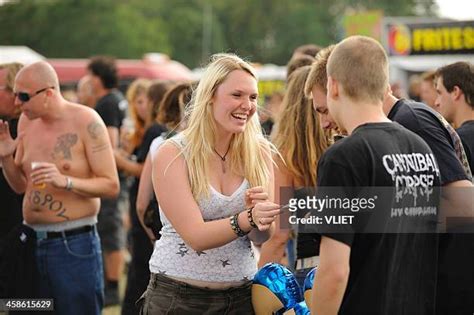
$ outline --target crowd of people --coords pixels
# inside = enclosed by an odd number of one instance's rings
[[[474,258],[472,172],[474,165],[474,65],[460,61],[423,74],[418,81],[418,94],[408,99],[397,97],[389,84],[388,58],[382,46],[369,37],[353,36],[325,48],[307,44],[296,49],[288,63],[286,89],[275,93],[259,108],[256,69],[247,61],[230,53],[214,54],[198,82],[153,81],[140,78],[131,83],[124,96],[119,90],[115,60],[102,56],[91,58],[85,75],[77,85],[77,102],[64,99],[56,71],[45,61],[24,65],[16,63],[0,65],[0,197],[0,298],[53,298],[56,314],[101,314],[104,306],[121,304],[121,314],[253,314],[252,280],[259,268],[268,263],[284,264],[292,271],[301,287],[308,273],[317,267],[309,306],[313,314],[471,314],[474,309]],[[351,189],[355,187],[407,187],[411,189],[443,189],[435,203],[438,210],[428,215],[393,218],[391,211],[396,202],[390,199],[374,211],[360,216],[366,224],[378,222],[374,233],[354,224],[340,231],[288,225],[287,213],[282,206],[290,199],[315,195],[324,186]],[[119,280],[127,273],[124,297],[119,292]]]

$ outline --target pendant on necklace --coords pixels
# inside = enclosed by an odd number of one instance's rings
[[[225,154],[222,157],[214,148],[214,152],[218,155],[221,160],[222,164],[222,170],[224,174],[226,173],[226,169],[225,165],[226,157],[229,151],[230,147],[231,146],[229,146]]]

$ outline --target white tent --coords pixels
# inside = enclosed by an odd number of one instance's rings
[[[438,68],[459,61],[464,61],[474,63],[474,55],[438,55],[404,56],[389,56],[390,68],[390,82],[393,83],[398,82],[403,90],[407,91],[409,88],[408,83],[409,81],[410,73],[417,72],[434,71]]]
[[[23,64],[28,64],[47,59],[41,55],[29,48],[25,46],[0,46],[0,64],[14,62],[19,62]]]

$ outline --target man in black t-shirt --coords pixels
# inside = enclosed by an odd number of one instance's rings
[[[470,178],[467,173],[467,170],[464,168],[456,151],[456,137],[459,139],[453,128],[446,123],[443,123],[443,119],[440,114],[424,104],[403,99],[397,99],[390,93],[384,101],[384,111],[390,120],[394,121],[420,136],[431,148],[435,156],[441,172],[441,182],[443,186],[452,183],[464,184],[469,185]]]
[[[474,235],[470,233],[452,233],[441,235],[440,242],[440,263],[438,284],[437,314],[470,314],[474,309]],[[436,73],[436,83],[437,97],[435,103],[439,111],[447,121],[457,128],[456,130],[460,137],[472,172],[474,165],[474,66],[467,62],[458,62],[439,68]],[[470,222],[472,231],[474,212],[474,195],[470,197],[470,217],[464,220]]]
[[[439,111],[447,121],[454,126],[462,141],[468,159],[470,164],[471,171],[474,170],[474,77],[474,67],[471,63],[465,62],[457,62],[438,69],[436,73],[437,77],[436,82],[437,98],[435,103]]]
[[[406,183],[423,178],[428,179],[426,187],[436,186],[439,181],[439,172],[430,149],[422,139],[399,125],[388,120],[382,109],[382,103],[388,87],[388,59],[381,45],[369,37],[353,36],[339,43],[329,57],[327,68],[328,76],[327,106],[334,121],[350,135],[331,146],[321,159],[318,166],[318,189],[333,187],[347,188],[354,187],[406,187]],[[312,295],[311,312],[317,314],[431,314],[434,310],[437,246],[436,240],[421,234],[404,235],[397,233],[416,220],[420,220],[422,227],[428,226],[436,213],[420,218],[414,218],[409,215],[402,215],[392,220],[390,208],[395,199],[383,199],[384,207],[377,207],[363,216],[355,216],[355,221],[363,217],[368,223],[374,218],[383,218],[386,225],[378,226],[378,232],[385,232],[384,227],[390,228],[391,233],[360,233],[357,225],[348,226],[338,233],[325,230],[321,232],[320,263],[315,276]],[[417,157],[419,163],[400,164],[394,160],[413,161]],[[337,214],[336,210],[327,214]],[[414,187],[419,188],[420,181]]]
[[[125,230],[123,226],[122,215],[119,209],[119,198],[110,199],[101,198],[101,208],[98,217],[98,230],[101,240],[102,248],[104,255],[104,265],[106,282],[105,291],[105,306],[111,305],[119,303],[118,286],[118,282],[123,272],[124,266]],[[118,79],[115,61],[111,58],[99,56],[92,58],[88,66],[90,78],[95,96],[98,100],[95,106],[95,109],[103,120],[107,128],[112,145],[114,149],[118,148],[120,127],[128,109],[128,104],[121,92],[117,89],[118,83]],[[123,181],[121,178],[121,191],[123,191]]]
[[[119,139],[119,131],[128,109],[128,104],[121,92],[117,89],[118,83],[118,77],[115,62],[112,58],[99,56],[91,59],[88,68],[93,91],[97,101],[95,108],[106,124],[114,148],[118,147]]]

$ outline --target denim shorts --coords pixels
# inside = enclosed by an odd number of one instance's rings
[[[140,314],[145,315],[155,315],[163,314],[184,315],[195,314],[238,315],[254,314],[251,298],[251,281],[238,287],[220,290],[199,287],[175,280],[160,274],[155,274],[151,273],[150,281],[147,289],[137,302],[137,305],[140,309]]]

